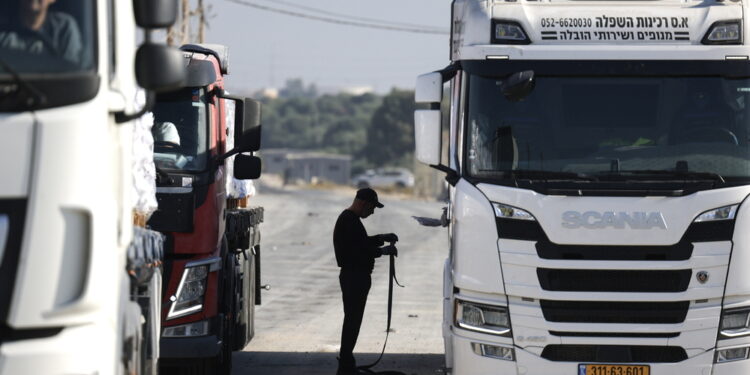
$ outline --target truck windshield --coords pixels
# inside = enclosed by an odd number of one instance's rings
[[[668,63],[621,63],[599,62],[578,64],[542,64],[536,67],[536,87],[523,101],[509,101],[502,93],[503,75],[490,75],[486,66],[468,73],[466,144],[465,157],[468,175],[476,178],[501,179],[522,176],[526,178],[590,181],[620,179],[645,183],[656,180],[707,179],[738,184],[750,183],[750,79],[747,74],[747,63],[722,66],[724,62],[697,64],[686,62]],[[533,65],[525,64],[521,70],[535,69]],[[692,64],[701,66],[680,66],[675,69],[674,64]],[[730,70],[735,76],[720,75]]]
[[[207,149],[208,142],[207,131],[207,107],[205,90],[201,88],[187,88],[171,93],[158,95],[156,105],[153,111],[154,115],[154,124],[152,128],[152,132],[154,139],[154,161],[157,167],[161,169],[198,172],[206,168],[208,156]]]
[[[89,71],[94,68],[93,58],[95,49],[95,41],[94,2],[75,0],[40,1],[36,0],[6,0],[0,7],[0,56],[7,67],[0,66],[0,75],[12,73],[9,69],[19,74],[50,73],[65,73]]]

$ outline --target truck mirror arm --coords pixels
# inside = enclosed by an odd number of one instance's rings
[[[451,186],[455,186],[458,182],[460,180],[460,176],[457,171],[454,170],[447,166],[440,164],[436,165],[431,165],[429,166],[440,171],[446,173],[445,179]]]
[[[441,75],[442,79],[444,83],[450,80],[455,77],[455,76],[461,68],[461,63],[458,61],[452,63],[441,70],[435,72],[442,74]]]
[[[131,121],[136,119],[142,116],[146,113],[152,110],[155,104],[156,100],[155,94],[151,91],[146,91],[146,102],[142,108],[138,112],[130,114],[125,113],[125,111],[115,112],[115,121],[119,124]]]
[[[243,150],[237,148],[233,148],[233,149],[229,151],[222,155],[217,156],[215,160],[214,161],[216,167],[220,166],[224,161],[230,157],[238,154],[244,152]]]

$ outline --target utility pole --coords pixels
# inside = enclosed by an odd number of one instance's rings
[[[198,12],[199,20],[199,26],[198,43],[204,43],[205,41],[206,18],[205,15],[204,0],[198,0],[198,8],[195,10]]]
[[[170,45],[181,45],[194,42],[201,43],[205,42],[206,17],[205,12],[204,0],[197,0],[197,7],[193,10],[189,0],[180,0],[180,18],[176,24],[168,29],[167,42]],[[193,32],[193,24],[192,19],[197,16],[198,20],[198,32]]]

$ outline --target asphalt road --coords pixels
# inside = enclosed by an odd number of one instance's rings
[[[265,221],[262,225],[262,279],[273,288],[263,293],[263,304],[256,309],[256,336],[243,352],[235,353],[233,374],[272,375],[300,375],[335,374],[343,313],[336,263],[332,246],[332,230],[339,213],[351,203],[354,191],[276,190],[265,188],[252,202],[266,208]],[[395,232],[400,236],[397,275],[404,288],[395,288],[392,327],[385,358],[375,370],[397,370],[409,374],[441,374],[444,366],[441,330],[441,296],[443,263],[448,250],[446,229],[419,226],[411,215],[439,217],[443,204],[386,196],[380,196],[386,207],[363,221],[369,234]],[[388,283],[388,259],[384,257],[377,260],[363,325],[355,352],[359,364],[369,363],[380,353],[385,337]]]

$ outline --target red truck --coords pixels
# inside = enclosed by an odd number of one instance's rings
[[[149,226],[165,235],[162,331],[160,346],[160,369],[162,373],[175,372],[181,374],[230,374],[232,351],[243,349],[254,335],[254,305],[260,304],[260,224],[263,220],[263,208],[244,208],[243,199],[228,199],[226,187],[229,163],[233,158],[233,176],[239,180],[256,179],[260,174],[260,159],[251,153],[260,149],[260,104],[252,99],[229,96],[224,89],[224,77],[227,73],[227,48],[219,45],[186,45],[181,47],[187,64],[188,77],[185,86],[178,90],[158,95],[154,109],[154,159],[157,169],[157,198],[159,207],[148,222]],[[233,148],[227,149],[228,127],[234,127]],[[235,112],[233,125],[227,115],[229,101],[234,102]]]

